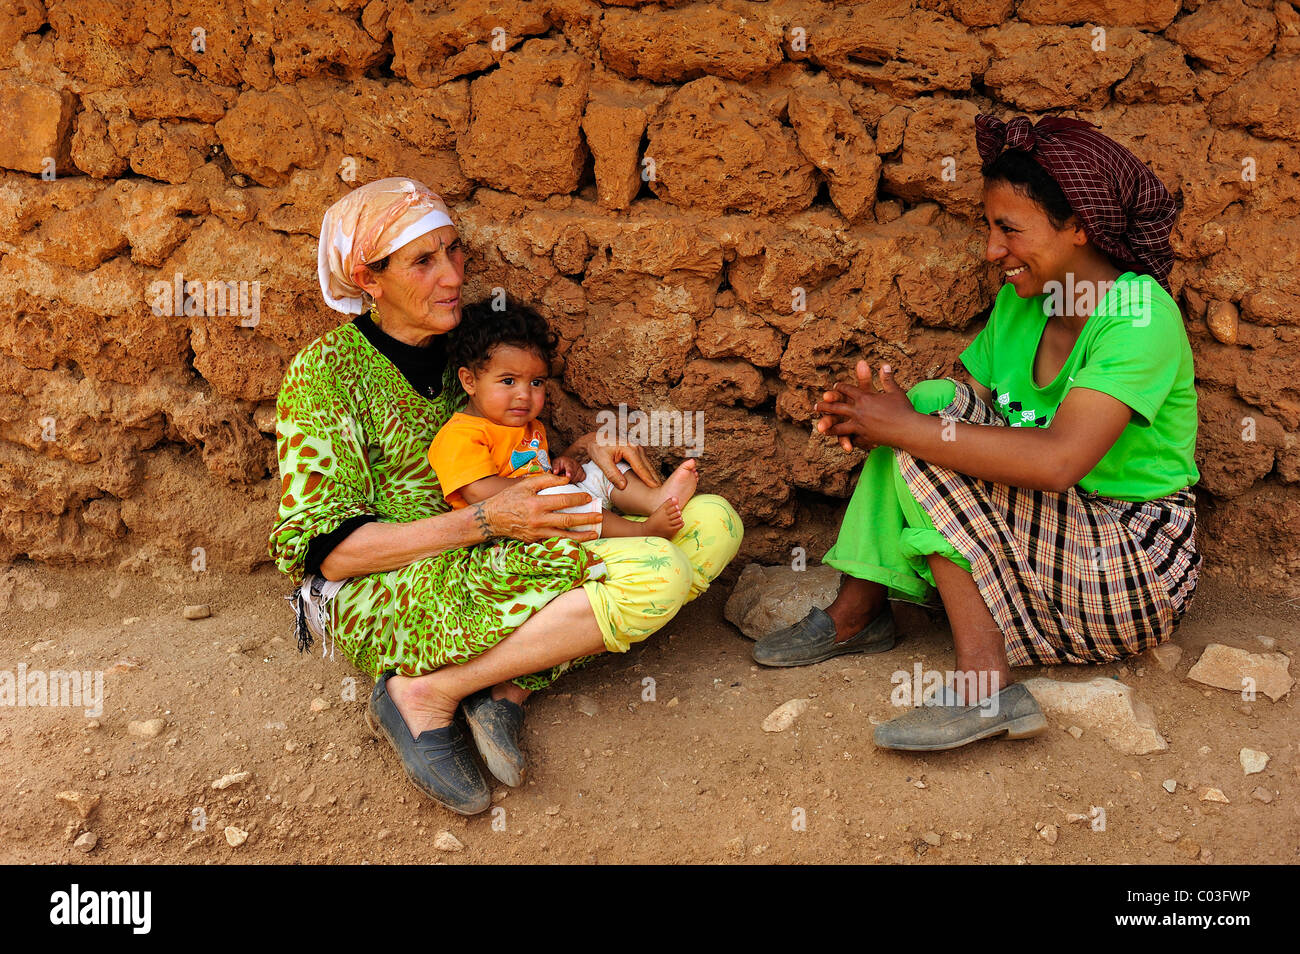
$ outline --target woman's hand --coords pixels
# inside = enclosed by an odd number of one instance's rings
[[[866,361],[858,361],[855,370],[857,385],[841,383],[823,395],[823,401],[814,406],[814,411],[823,415],[816,423],[816,431],[839,438],[840,445],[847,452],[854,446],[867,449],[880,445],[895,446],[908,418],[917,414],[906,395],[894,381],[892,369],[887,365],[881,366],[879,391],[873,384],[871,370]]]
[[[576,532],[572,528],[593,523],[593,515],[589,513],[559,513],[564,509],[589,503],[592,497],[585,493],[539,495],[543,488],[563,486],[570,481],[563,474],[543,473],[514,481],[511,487],[471,506],[476,523],[487,537],[505,537],[526,542],[535,542],[560,536],[582,542],[598,539],[599,533],[591,530]]]
[[[601,442],[596,431],[578,438],[565,454],[572,455],[578,452],[585,452],[591,462],[598,466],[618,489],[626,488],[626,478],[616,465],[621,461],[626,462],[637,476],[650,487],[659,487],[663,481],[651,466],[641,445]]]

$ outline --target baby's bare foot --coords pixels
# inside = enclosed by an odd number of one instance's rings
[[[681,465],[667,478],[659,489],[662,494],[661,500],[675,499],[679,507],[684,507],[695,493],[698,480],[697,464],[694,458],[689,458]]]
[[[681,510],[675,499],[670,498],[662,503],[642,524],[646,536],[653,536],[671,540],[684,525],[684,521],[681,515]]]

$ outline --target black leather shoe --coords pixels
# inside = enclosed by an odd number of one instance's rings
[[[842,654],[857,653],[877,653],[889,650],[894,646],[898,633],[890,610],[886,607],[862,630],[847,640],[836,642],[836,626],[823,609],[813,607],[804,619],[758,640],[752,650],[752,658],[764,666],[783,667],[801,666],[820,662]]]
[[[526,771],[525,759],[519,747],[524,714],[521,706],[507,699],[493,700],[490,690],[481,690],[462,701],[462,708],[477,748],[492,775],[507,786],[516,787],[522,784]]]
[[[491,805],[491,792],[474,758],[469,741],[462,729],[454,721],[450,726],[424,731],[415,739],[387,691],[386,682],[396,671],[390,670],[381,675],[372,692],[366,714],[368,724],[377,737],[385,738],[394,748],[408,777],[422,791],[439,804],[462,815],[474,815],[484,811]]]

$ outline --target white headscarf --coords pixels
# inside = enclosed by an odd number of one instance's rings
[[[363,308],[364,292],[351,278],[357,264],[368,264],[383,258],[410,242],[440,227],[454,224],[443,200],[420,182],[405,178],[395,177],[375,181],[359,187],[335,203],[326,211],[322,223],[318,249],[318,276],[323,296],[330,308],[348,314],[359,314]]]

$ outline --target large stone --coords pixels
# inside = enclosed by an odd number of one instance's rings
[[[1087,23],[1120,26],[1130,26],[1149,31],[1161,31],[1168,27],[1180,10],[1182,0],[1147,0],[1138,4],[1128,0],[1023,0],[1016,8],[1016,18],[1026,23],[1041,24],[1080,24]]]
[[[1253,690],[1268,696],[1274,703],[1285,696],[1295,683],[1289,672],[1289,657],[1282,653],[1249,653],[1242,649],[1221,644],[1210,644],[1187,674],[1188,678],[1204,684],[1241,693]]]
[[[975,103],[964,100],[932,100],[920,102],[907,117],[899,159],[884,163],[882,177],[889,192],[914,202],[930,199],[936,201],[955,214],[973,218],[980,214],[982,179],[979,172],[981,163],[973,134],[975,116],[980,110]]]
[[[502,59],[502,52],[514,48],[528,37],[546,33],[553,26],[548,5],[524,0],[461,0],[455,4],[397,4],[388,6],[387,27],[392,32],[393,72],[408,79],[415,87],[433,87],[451,79],[487,69]]]
[[[1284,59],[1267,60],[1236,82],[1232,87],[1215,98],[1210,105],[1210,115],[1216,123],[1243,126],[1257,136],[1300,142],[1300,97],[1294,94],[1300,87],[1300,57],[1291,56]]]
[[[187,182],[195,172],[203,166],[210,148],[216,141],[216,135],[212,127],[196,123],[164,124],[154,119],[139,126],[129,154],[129,159],[132,170],[142,176],[174,184]]]
[[[640,147],[647,121],[645,111],[637,106],[618,105],[593,101],[587,106],[582,125],[588,147],[593,155],[598,199],[601,206],[612,209],[626,209],[640,189],[641,185]]]
[[[46,3],[51,33],[44,41],[53,43],[53,60],[59,69],[83,80],[89,85],[112,87],[127,86],[140,79],[146,72],[153,43],[146,44],[149,19],[145,14],[145,0],[72,0],[61,3]],[[189,31],[176,22],[176,33],[185,37],[186,46],[190,43]],[[210,29],[216,25],[205,19]]]
[[[1187,63],[1182,49],[1174,44],[1158,39],[1153,41],[1152,48],[1139,59],[1131,72],[1115,89],[1115,96],[1120,102],[1129,103],[1141,102],[1174,103],[1189,101],[1195,95],[1195,75]]]
[[[1169,746],[1157,728],[1153,711],[1149,705],[1137,699],[1131,687],[1115,680],[1099,677],[1086,682],[1069,682],[1040,678],[1027,679],[1024,684],[1047,714],[1060,717],[1070,723],[1098,733],[1108,745],[1120,752],[1131,755],[1142,755],[1166,750]]]
[[[712,77],[705,77],[681,86],[650,124],[647,155],[653,162],[652,190],[664,201],[708,215],[734,210],[777,214],[797,211],[810,205],[818,188],[814,167],[798,150],[794,133],[772,114],[764,100],[746,88]]]
[[[850,223],[861,220],[874,206],[881,163],[870,135],[842,97],[830,90],[803,87],[791,91],[788,107],[790,121],[797,134],[800,151],[820,169],[828,180],[830,199]]]
[[[291,87],[282,92],[262,92],[254,90],[243,93],[234,107],[216,126],[224,151],[238,171],[267,186],[280,185],[287,181],[289,171],[296,167],[314,168],[324,156],[323,146],[299,97]]]
[[[784,340],[782,334],[758,317],[741,308],[719,308],[713,315],[700,322],[696,330],[696,344],[702,356],[707,358],[740,357],[759,367],[773,367],[777,365],[783,351]]]
[[[305,5],[284,4],[276,6],[276,40],[270,48],[277,80],[286,84],[327,71],[354,81],[369,69],[386,58],[383,46],[368,34],[352,15]]]
[[[795,60],[807,56],[834,77],[849,79],[904,96],[939,90],[969,91],[974,76],[983,73],[989,62],[989,51],[958,21],[927,10],[899,11],[899,5],[888,0],[876,0],[833,10],[808,28],[808,53],[791,52]]]
[[[839,590],[840,571],[824,564],[813,564],[800,571],[788,566],[767,566],[751,563],[743,569],[724,608],[724,616],[747,637],[757,640],[803,619],[813,607],[824,608],[833,601]]]
[[[531,40],[519,52],[503,55],[500,67],[473,81],[470,89],[471,113],[469,127],[458,146],[460,162],[466,175],[497,188],[538,199],[572,192],[577,186],[586,157],[580,129],[590,80],[590,64],[581,56],[567,51],[562,42]]]
[[[0,167],[36,174],[66,175],[71,172],[70,141],[76,99],[71,92],[27,82],[6,82],[0,85],[0,115],[5,116],[4,133],[0,138]]]
[[[1151,41],[1135,29],[1119,27],[1106,30],[1103,38],[1088,28],[1067,29],[1015,23],[990,32],[984,40],[993,50],[993,61],[984,76],[984,83],[996,97],[1018,108],[1035,112],[1064,107],[1099,109],[1108,102],[1112,86],[1127,75],[1135,62],[1149,47]],[[1052,69],[1044,69],[1042,64],[1051,61]]]
[[[1268,55],[1273,46],[1277,24],[1275,17],[1269,12],[1248,6],[1239,0],[1209,0],[1193,12],[1178,20],[1164,35],[1178,44],[1183,51],[1216,73],[1234,77],[1240,75]]]
[[[711,4],[696,4],[679,9],[654,12],[611,9],[603,18],[600,42],[601,58],[608,67],[630,77],[642,77],[658,82],[680,82],[709,74],[739,81],[753,80],[783,60],[781,27],[767,18],[719,8]]]
[[[1201,485],[1221,498],[1237,497],[1273,470],[1276,451],[1284,444],[1284,431],[1280,425],[1234,396],[1206,388],[1198,396],[1198,412],[1201,422],[1197,437],[1197,465],[1201,475]]]
[[[666,387],[678,383],[683,373],[693,334],[693,323],[689,315],[678,313],[661,318],[647,317],[629,321],[637,313],[632,305],[616,306],[607,320],[599,322],[574,344],[566,363],[564,383],[591,407],[611,407],[628,402],[645,388],[660,385],[656,393],[666,394]]]
[[[341,165],[352,159],[356,167],[339,173],[356,184],[392,176],[405,176],[424,182],[450,203],[471,193],[475,184],[462,172],[456,149],[457,138],[469,123],[469,83],[463,80],[447,83],[435,90],[416,90],[404,84],[384,84],[368,80],[356,80],[337,92],[332,100],[348,119],[340,124],[345,155]],[[285,196],[286,204],[315,207],[317,201],[327,203],[331,197]],[[313,231],[320,226],[318,221],[312,223]]]
[[[676,406],[685,411],[699,410],[715,405],[730,405],[738,403],[751,408],[763,402],[768,397],[761,372],[747,362],[736,360],[711,360],[699,359],[686,364],[680,385],[671,392],[671,398]]]

